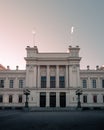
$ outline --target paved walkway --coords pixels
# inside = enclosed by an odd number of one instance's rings
[[[30,112],[12,111],[0,111],[0,130],[104,130],[104,111],[83,111],[61,112]]]

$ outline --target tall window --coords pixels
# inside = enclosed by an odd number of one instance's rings
[[[50,88],[55,88],[56,86],[56,77],[54,76],[50,76]]]
[[[10,88],[13,88],[14,82],[14,80],[10,80],[9,85]]]
[[[82,81],[83,88],[87,88],[87,80],[85,79],[83,80]]]
[[[102,81],[102,88],[104,88],[104,78]]]
[[[61,88],[65,88],[65,80],[64,76],[60,76],[59,79],[59,87]]]
[[[46,88],[46,76],[41,76],[41,88]]]
[[[19,88],[23,88],[23,80],[19,80]]]
[[[3,101],[3,95],[0,95],[0,103],[4,102]]]
[[[94,78],[92,81],[92,87],[95,88],[96,88],[96,80]]]
[[[84,95],[83,98],[83,103],[87,103],[87,95]]]
[[[22,95],[19,95],[18,100],[19,103],[22,103]]]
[[[93,95],[93,102],[96,103],[97,103],[97,95]]]
[[[103,104],[104,102],[104,94],[103,96]]]
[[[4,80],[0,80],[0,88],[4,88]]]
[[[9,103],[12,103],[13,102],[13,98],[12,95],[9,95]]]

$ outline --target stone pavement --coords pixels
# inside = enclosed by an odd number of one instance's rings
[[[14,111],[7,110],[9,111],[7,111],[3,110],[5,111],[0,111],[0,130],[104,130],[104,111],[79,111],[61,112],[32,112]]]

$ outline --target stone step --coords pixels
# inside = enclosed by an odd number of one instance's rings
[[[76,108],[75,107],[69,108],[41,108],[34,107],[30,108],[26,108],[22,109],[25,111],[36,112],[65,112],[72,111],[76,111]]]

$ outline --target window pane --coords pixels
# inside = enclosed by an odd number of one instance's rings
[[[92,80],[92,87],[95,88],[96,88],[96,80]]]
[[[41,76],[41,88],[46,88],[46,76]]]
[[[4,102],[3,101],[3,97],[4,96],[0,95],[0,103]]]
[[[56,77],[55,76],[51,76],[50,79],[50,88],[55,88],[56,86]]]
[[[12,80],[10,80],[9,87],[12,88],[13,88],[14,81]]]
[[[0,88],[4,88],[4,80],[0,80]]]
[[[19,88],[23,88],[23,80],[19,80]]]
[[[93,98],[93,102],[96,103],[97,103],[97,95],[94,95]]]
[[[18,102],[21,103],[22,103],[22,95],[19,95],[19,97]]]
[[[87,80],[82,80],[83,88],[87,88]]]
[[[102,80],[102,88],[104,88],[104,80]]]
[[[64,76],[60,76],[59,79],[59,87],[61,88],[65,88],[65,80]]]
[[[103,96],[103,104],[104,102],[104,94]]]
[[[83,103],[87,103],[87,95],[84,95],[83,98]]]
[[[9,103],[13,103],[12,102],[13,98],[12,100],[12,95],[9,95]]]

